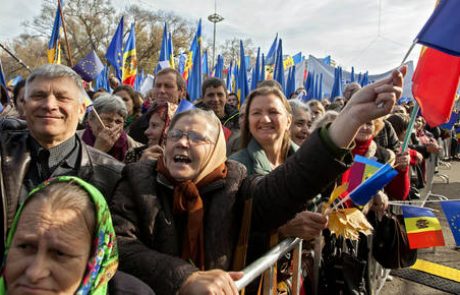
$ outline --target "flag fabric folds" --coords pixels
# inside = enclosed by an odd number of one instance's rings
[[[109,93],[113,92],[112,91],[110,87],[109,78],[109,69],[106,65],[96,78],[95,80],[95,84],[94,89],[96,91],[102,88],[103,89]]]
[[[252,75],[251,86],[251,90],[254,90],[257,86],[258,83],[260,79],[260,46],[257,51],[256,61],[253,70]]]
[[[349,169],[349,172],[345,172],[342,180],[349,183],[348,188],[349,191],[352,191],[364,181],[373,175],[380,168],[384,165],[374,160],[358,155],[355,155],[354,161],[352,165]]]
[[[93,50],[79,61],[73,68],[77,74],[78,73],[86,82],[90,82],[94,80],[101,72],[104,68],[104,66],[97,55],[97,53]]]
[[[206,77],[209,76],[209,72],[208,57],[207,50],[205,50],[203,54],[202,61],[202,75]]]
[[[390,164],[385,164],[380,168],[370,177],[363,182],[352,191],[350,192],[349,196],[352,201],[356,204],[362,206],[369,202],[376,193],[380,190],[394,178],[398,173],[395,169],[392,168]]]
[[[284,67],[283,58],[282,43],[282,39],[279,39],[279,43],[278,44],[274,70],[273,79],[279,82],[282,88],[281,88],[285,93],[285,86]]]
[[[441,202],[441,206],[443,210],[452,233],[456,244],[458,246],[460,246],[460,200],[456,200],[458,201],[449,201]]]
[[[445,245],[443,236],[441,226],[439,221],[431,210],[427,208],[408,206],[402,206],[403,215],[407,234],[410,248],[412,249],[433,247],[436,246],[443,246]]]
[[[412,80],[412,92],[420,107],[423,115],[429,125],[433,127],[437,126],[448,121],[453,107],[456,93],[460,79],[460,57],[450,55],[432,48],[424,48],[421,54],[415,71]]]
[[[123,84],[129,85],[133,87],[135,80],[137,72],[137,65],[138,61],[137,60],[136,47],[135,26],[132,22],[130,32],[127,39],[123,54],[123,70],[122,77]]]
[[[223,56],[219,55],[217,57],[217,62],[214,71],[214,77],[221,79],[223,79],[224,61]]]
[[[169,61],[170,57],[169,52],[169,41],[168,36],[167,23],[165,22],[163,31],[163,35],[160,49],[160,53],[157,66],[155,69],[155,73],[156,73],[165,67],[163,65],[165,61],[168,61],[170,67],[170,63]]]
[[[184,77],[187,81],[187,91],[192,101],[197,99],[201,97],[202,74],[201,53],[201,47],[202,23],[200,18],[198,25],[196,33],[192,42],[189,55],[187,61],[184,72]]]
[[[278,32],[266,56],[265,63],[268,65],[273,65],[275,62],[277,53],[278,39]]]
[[[460,19],[457,14],[460,10],[460,1],[454,0],[440,0],[437,5],[431,16],[417,36],[417,42],[424,45],[455,56],[460,56]]]
[[[175,68],[174,52],[173,41],[171,32],[169,32],[168,43],[168,52],[169,60],[171,68]]]
[[[250,91],[249,90],[249,89],[246,64],[244,50],[243,43],[241,39],[240,42],[240,65],[237,73],[238,77],[236,82],[237,86],[237,94],[239,98],[240,102],[240,106],[244,102],[246,98]]]
[[[121,18],[114,35],[108,48],[105,56],[107,60],[112,66],[115,70],[115,74],[117,78],[121,83],[122,79],[123,55],[123,35],[124,17]]]
[[[233,59],[230,63],[229,67],[227,71],[226,87],[228,91],[229,92],[233,92]]]
[[[48,57],[48,63],[52,63],[59,64],[61,63],[61,55],[60,34],[62,25],[62,21],[60,11],[62,9],[63,1],[60,1],[56,10],[54,22],[50,40],[49,39],[47,55]]]

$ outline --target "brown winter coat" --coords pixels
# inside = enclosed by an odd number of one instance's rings
[[[313,198],[347,168],[346,164],[334,158],[317,131],[304,143],[302,147],[282,165],[266,176],[247,177],[246,170],[243,165],[231,160],[227,160],[228,173],[226,179],[212,183],[200,190],[205,210],[204,216],[205,258],[206,269],[218,268],[226,270],[230,270],[241,222],[244,198],[253,197],[253,205],[251,230],[264,231],[275,229],[289,220],[302,208],[306,200]],[[120,269],[136,276],[152,287],[156,294],[174,294],[190,274],[198,269],[180,258],[183,229],[185,225],[185,217],[172,215],[172,188],[163,176],[156,173],[156,161],[134,163],[126,166],[111,203],[111,209],[116,232],[118,236],[120,261]],[[352,157],[346,157],[348,164]]]

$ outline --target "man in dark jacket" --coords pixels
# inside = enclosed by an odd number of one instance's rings
[[[202,102],[196,105],[197,107],[208,110],[213,110],[216,115],[220,120],[223,126],[233,131],[239,129],[238,118],[239,120],[239,113],[237,109],[227,103],[227,90],[224,81],[220,79],[216,78],[208,78],[203,82],[202,87]]]
[[[79,120],[83,117],[86,110],[83,98],[86,94],[82,85],[81,78],[71,69],[65,66],[48,64],[36,69],[28,78],[26,84],[24,107],[26,121],[15,119],[3,119],[0,123],[0,193],[2,200],[1,205],[1,233],[3,238],[11,225],[19,203],[27,196],[29,191],[48,178],[61,175],[72,175],[80,177],[97,187],[108,200],[112,193],[113,189],[120,176],[123,164],[108,155],[85,145],[75,134]],[[4,239],[0,247],[1,258],[3,258]]]

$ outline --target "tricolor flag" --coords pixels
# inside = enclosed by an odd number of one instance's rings
[[[455,200],[457,201],[449,201],[441,202],[441,206],[443,210],[452,233],[456,244],[458,246],[460,246],[460,200]]]
[[[353,190],[349,194],[350,199],[356,204],[362,206],[371,200],[373,196],[393,179],[398,173],[395,169],[392,168],[390,164],[386,164],[381,167],[374,173],[368,178]]]
[[[168,52],[170,65],[174,70],[175,66],[174,53],[173,41],[171,32],[169,32],[168,43]]]
[[[187,91],[192,101],[197,99],[201,97],[202,73],[201,55],[202,29],[202,22],[200,18],[198,25],[196,33],[192,43],[190,51],[184,72],[184,77],[187,81]]]
[[[61,62],[61,57],[60,34],[62,25],[62,21],[60,12],[62,8],[63,2],[64,1],[59,1],[58,4],[57,10],[56,10],[54,23],[51,35],[51,37],[48,44],[48,49],[47,53],[48,59],[48,63],[60,64]]]
[[[201,65],[201,19],[200,19],[198,24],[196,33],[192,42],[187,58],[184,69],[183,76],[184,80],[188,80],[190,73],[192,70],[192,65],[193,67],[195,57],[199,54],[200,58],[196,60],[200,63],[200,67]]]
[[[460,79],[460,19],[457,12],[460,11],[460,1],[452,0],[440,0],[432,15],[418,35],[416,41],[421,44],[428,46],[428,48],[423,48],[415,71],[412,79],[413,83],[412,88],[413,95],[420,106],[423,116],[429,125],[433,127],[444,123],[448,120],[452,110],[456,93]]]
[[[403,215],[407,234],[410,248],[412,249],[433,247],[436,246],[444,246],[445,244],[440,223],[434,214],[433,211],[427,208],[408,206],[402,206]]]
[[[348,187],[349,191],[353,190],[359,185],[374,174],[377,170],[383,166],[383,164],[371,159],[358,155],[356,155],[353,163],[349,170],[345,172],[342,178],[342,182],[347,182],[349,183]]]
[[[136,24],[132,23],[129,35],[124,49],[123,58],[123,65],[122,82],[127,85],[134,86],[136,76],[137,72],[137,65],[136,44],[135,29],[135,25]]]

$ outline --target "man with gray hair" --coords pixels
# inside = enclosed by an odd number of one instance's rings
[[[25,122],[17,119],[8,118],[0,121],[0,195],[2,199],[0,212],[2,213],[0,231],[3,238],[12,224],[13,218],[20,202],[24,200],[30,191],[40,183],[49,178],[62,175],[78,176],[97,187],[108,200],[112,196],[112,191],[120,176],[123,164],[114,159],[106,154],[89,147],[76,136],[76,131],[79,120],[84,116],[86,108],[84,102],[85,91],[80,76],[71,69],[62,65],[48,64],[38,68],[31,73],[26,82],[24,105]],[[1,258],[3,258],[4,240],[0,247]]]

